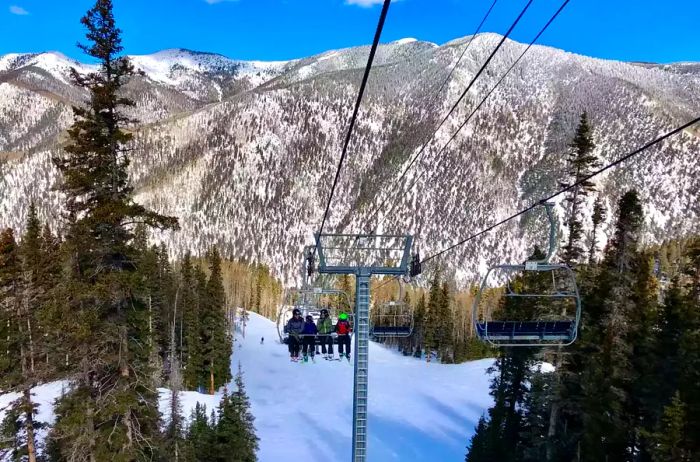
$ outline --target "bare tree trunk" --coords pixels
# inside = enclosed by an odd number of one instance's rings
[[[27,311],[27,331],[28,335],[29,357],[29,368],[31,373],[33,374],[35,370],[34,346],[32,335],[32,330],[31,319]]]
[[[93,407],[89,406],[86,412],[86,428],[88,432],[88,445],[89,443],[88,452],[89,462],[96,462],[95,452],[96,440],[95,442],[94,423],[94,412]]]
[[[559,402],[560,390],[560,369],[563,365],[563,356],[561,352],[561,347],[559,347],[557,353],[555,353],[555,372],[554,397],[550,411],[546,449],[546,460],[550,461],[554,460],[554,439],[556,435],[558,418],[560,407]]]
[[[213,366],[213,362],[212,360],[212,364],[210,367],[210,388],[209,393],[210,395],[214,395],[215,394],[214,377]]]
[[[175,350],[175,321],[176,317],[174,315],[171,327],[170,356],[171,362],[170,384],[171,394],[171,401],[170,405],[171,415],[171,421],[170,425],[179,432],[180,430],[179,426],[174,425],[175,419],[180,419],[179,412],[180,412],[179,399],[179,394],[182,388],[182,380],[180,367]],[[179,462],[179,457],[180,453],[179,444],[180,434],[175,434],[174,458],[174,462]]]
[[[36,453],[35,435],[34,431],[33,408],[31,398],[31,392],[29,387],[26,387],[23,391],[23,405],[25,417],[25,429],[27,437],[27,453],[29,462],[36,462],[37,458]]]
[[[134,448],[134,428],[133,417],[131,409],[127,409],[124,416],[124,422],[126,429],[126,434],[127,442],[125,448]]]
[[[153,343],[153,329],[152,302],[152,298],[150,294],[149,293],[148,300],[149,322],[149,345],[152,349]]]
[[[9,344],[10,346],[10,339],[11,323],[9,317],[6,323],[7,328],[6,345],[8,345],[5,353],[6,357],[9,357],[10,355]]]
[[[20,357],[21,373],[23,378],[27,376],[28,370],[27,354],[26,354],[24,338],[24,330],[22,320],[22,303],[18,301],[16,313],[17,317],[17,325],[20,342]]]

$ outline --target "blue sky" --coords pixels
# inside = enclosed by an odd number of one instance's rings
[[[233,58],[245,59],[282,60],[307,56],[331,49],[370,43],[378,16],[381,0],[114,0],[117,20],[125,35],[124,45],[128,54],[147,54],[166,48],[178,47],[221,53]],[[681,61],[700,61],[700,3],[696,0],[573,0],[541,39],[540,43],[591,56],[632,61],[668,62]],[[79,19],[95,0],[0,0],[0,53],[56,50],[76,58],[82,58],[74,43],[84,38]],[[439,43],[470,34],[493,0],[395,0],[391,7],[383,37],[384,43],[408,36]],[[535,0],[530,10],[511,37],[527,43],[562,0]],[[504,32],[527,0],[500,0],[485,27],[485,31]]]

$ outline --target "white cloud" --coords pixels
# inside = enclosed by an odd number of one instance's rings
[[[366,8],[372,7],[372,6],[385,3],[384,2],[384,0],[345,0],[345,4],[350,5],[355,5]],[[392,0],[392,2],[395,2],[399,0],[397,0]]]
[[[29,12],[20,6],[13,5],[9,7],[9,11],[13,14],[18,15],[29,15]]]

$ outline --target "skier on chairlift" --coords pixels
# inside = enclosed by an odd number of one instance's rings
[[[303,347],[302,351],[303,357],[303,362],[308,362],[309,354],[312,359],[315,363],[314,357],[316,339],[316,335],[318,332],[317,327],[313,320],[313,318],[311,315],[307,315],[302,332],[302,341]]]
[[[302,333],[304,326],[304,321],[301,315],[301,311],[295,308],[293,311],[293,317],[288,322],[284,330],[289,334],[288,341],[288,345],[290,356],[292,361],[298,361],[299,357],[301,339],[300,334]]]
[[[321,351],[324,356],[324,359],[328,360],[333,359],[334,354],[333,347],[333,338],[331,335],[334,331],[334,326],[327,309],[322,309],[319,320],[317,324],[318,334],[319,342],[320,340]]]
[[[335,328],[338,338],[338,344],[339,356],[342,360],[343,356],[350,362],[351,342],[350,334],[352,330],[347,313],[341,312],[338,317],[338,321]],[[346,352],[344,356],[344,348]]]

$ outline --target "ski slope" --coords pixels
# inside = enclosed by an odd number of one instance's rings
[[[319,357],[316,363],[290,363],[286,346],[280,344],[274,322],[250,312],[243,337],[241,325],[237,328],[232,365],[233,372],[241,364],[260,442],[259,458],[260,462],[277,462],[290,459],[317,462],[351,460],[353,364],[346,361],[326,361]],[[463,461],[466,446],[479,418],[493,402],[488,393],[489,378],[486,369],[494,362],[489,359],[457,365],[442,365],[405,357],[378,344],[370,343],[370,379],[368,460],[372,462]],[[53,400],[60,396],[67,383],[56,382],[34,388],[34,400],[39,403],[39,420],[50,424],[54,421]],[[188,418],[197,401],[206,405],[208,410],[216,407],[223,391],[213,396],[192,392],[182,392],[183,411]],[[160,409],[167,420],[169,391],[160,388]],[[4,408],[19,395],[0,395],[0,419],[4,418]]]
[[[275,325],[271,321],[251,312],[244,337],[237,331],[232,366],[233,371],[241,362],[260,440],[259,461],[266,462],[293,459],[318,462],[351,460],[353,364],[346,361],[326,361],[319,357],[316,363],[297,364],[289,361],[286,345],[280,345]],[[370,343],[369,385],[368,458],[370,462],[403,461],[462,461],[466,446],[479,418],[492,403],[489,392],[489,378],[485,371],[494,361],[489,359],[457,365],[442,365],[405,357],[378,344]],[[266,342],[260,345],[261,336]]]

